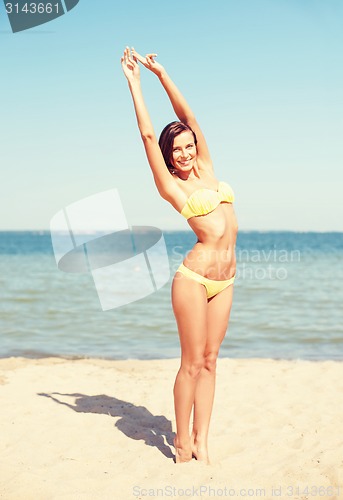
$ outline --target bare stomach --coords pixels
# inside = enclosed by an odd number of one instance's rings
[[[237,232],[238,228],[236,218],[231,204],[223,204],[213,212],[203,217],[195,217],[189,220],[190,225],[198,238],[198,241],[193,248],[187,255],[184,260],[184,265],[195,272],[209,279],[218,280],[227,280],[234,276],[236,272],[236,265],[235,248]]]
[[[211,244],[211,246],[198,242],[187,255],[184,260],[184,265],[195,272],[209,279],[216,280],[227,280],[234,276],[236,272],[236,260],[234,247],[230,247],[227,249],[214,248]]]

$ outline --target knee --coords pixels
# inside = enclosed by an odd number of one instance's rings
[[[203,357],[196,359],[188,363],[183,366],[184,370],[188,373],[186,374],[193,379],[197,379],[199,376],[202,369],[204,368],[205,364],[205,359],[206,358]]]
[[[216,371],[216,369],[218,354],[217,352],[210,352],[205,356],[204,363],[204,367],[207,371],[211,373],[215,373]]]

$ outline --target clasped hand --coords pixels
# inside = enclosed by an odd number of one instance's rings
[[[154,73],[159,77],[162,73],[163,69],[164,69],[162,65],[155,61],[157,54],[153,53],[148,54],[144,57],[139,54],[132,46],[132,48],[126,47],[123,56],[121,60],[122,67],[125,75],[128,80],[139,80],[140,72],[139,68],[138,61],[142,64],[148,69]]]

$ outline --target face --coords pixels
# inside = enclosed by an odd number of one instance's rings
[[[182,171],[188,171],[192,169],[195,163],[197,153],[193,135],[191,131],[185,131],[175,137],[174,140],[172,154],[172,163],[175,168]]]

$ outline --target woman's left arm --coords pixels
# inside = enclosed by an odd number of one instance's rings
[[[202,164],[203,167],[212,170],[212,162],[205,138],[198,124],[194,114],[188,103],[176,85],[170,77],[163,66],[154,59],[157,54],[148,54],[144,58],[133,49],[132,49],[134,56],[148,69],[155,73],[159,79],[169,98],[175,112],[180,121],[186,124],[195,132],[197,139],[197,148],[198,158]]]

